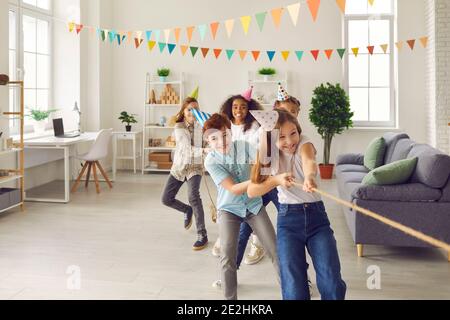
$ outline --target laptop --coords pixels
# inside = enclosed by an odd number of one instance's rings
[[[75,138],[80,136],[80,133],[76,132],[75,133],[65,134],[64,130],[63,119],[61,118],[57,119],[54,119],[53,121],[53,125],[55,137],[62,138]]]

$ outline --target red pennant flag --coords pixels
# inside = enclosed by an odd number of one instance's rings
[[[206,58],[207,55],[210,49],[208,48],[201,48],[201,51],[204,58]]]
[[[311,50],[311,53],[316,61],[317,61],[320,50]]]
[[[214,54],[216,58],[217,59],[218,59],[222,51],[222,49],[214,49],[213,52],[214,50]]]
[[[407,40],[407,42],[411,50],[413,50],[415,45],[415,41],[417,40],[413,39],[410,39],[412,40]]]
[[[210,26],[212,37],[215,41],[216,37],[219,25],[219,22],[214,22],[210,24]]]
[[[372,46],[368,46],[367,48],[369,53],[371,54],[369,55],[373,55],[374,51],[374,48],[376,47]]]
[[[255,61],[257,61],[260,55],[260,51],[252,51],[252,54]]]
[[[77,24],[76,27],[76,31],[78,35],[82,30],[84,26],[81,24]]]
[[[325,50],[325,53],[328,59],[329,60],[330,60],[333,53],[333,49],[329,49]]]
[[[139,48],[143,41],[143,39],[135,38],[135,45],[136,49]]]

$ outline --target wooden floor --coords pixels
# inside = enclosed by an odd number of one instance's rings
[[[0,216],[0,299],[222,299],[221,292],[210,285],[218,278],[218,259],[211,255],[211,247],[218,234],[218,226],[212,223],[209,215],[207,193],[202,184],[202,194],[206,211],[210,245],[207,250],[195,252],[191,249],[196,237],[195,228],[184,231],[182,215],[162,206],[160,202],[161,193],[167,177],[163,175],[133,175],[129,173],[120,173],[112,191],[102,182],[102,194],[97,195],[93,184],[87,192],[82,186],[69,205],[27,203],[25,213],[15,210]],[[337,205],[326,201],[327,208],[338,243],[344,279],[348,286],[347,299],[450,299],[450,264],[445,253],[439,250],[406,248],[372,247],[365,248],[366,258],[358,258],[341,210]],[[253,266],[244,265],[239,273],[239,299],[280,299],[280,291],[271,265],[266,257],[260,264]],[[381,269],[381,290],[368,290],[367,285],[367,268],[374,265]],[[68,273],[68,266],[80,266],[81,274],[81,290],[69,290],[67,284],[72,279]],[[335,182],[321,183],[324,189],[336,194]],[[274,224],[276,220],[274,208],[269,205],[269,212]],[[186,188],[182,188],[180,198],[186,201]],[[48,190],[58,190],[53,183]],[[309,273],[315,283],[313,270]],[[319,299],[317,292],[314,298]]]

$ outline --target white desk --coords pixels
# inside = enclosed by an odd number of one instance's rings
[[[64,155],[64,199],[46,198],[30,198],[26,197],[24,201],[60,203],[68,203],[70,199],[70,148],[76,148],[78,144],[86,142],[94,141],[99,133],[84,133],[79,136],[81,137],[71,138],[59,138],[52,136],[38,138],[26,140],[24,142],[24,146],[25,150],[61,150]],[[33,159],[42,164],[47,162],[44,156],[42,159]]]
[[[139,141],[142,135],[142,131],[137,132],[113,132],[113,179],[115,182],[116,178],[117,164],[117,160],[133,160],[134,175],[137,171],[137,159],[141,157],[140,151],[138,152],[140,144]],[[131,141],[133,146],[132,145],[133,151],[132,156],[122,155],[124,156],[118,156],[117,153],[118,145],[118,141]]]

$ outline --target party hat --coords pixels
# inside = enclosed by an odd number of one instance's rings
[[[279,85],[278,93],[277,97],[277,101],[282,102],[283,102],[289,99],[290,97],[286,91],[282,86],[280,82]]]
[[[250,102],[252,99],[253,90],[253,86],[251,87],[241,95],[246,101]]]
[[[192,108],[192,112],[195,118],[201,126],[202,127],[204,127],[205,122],[212,116],[208,113],[206,113],[194,108],[193,110]]]
[[[259,124],[260,124],[264,131],[268,132],[272,131],[275,127],[278,121],[279,117],[279,113],[276,111],[256,111],[252,110],[250,112]]]
[[[199,88],[197,85],[196,89],[188,96],[191,98],[198,100],[199,96]]]

